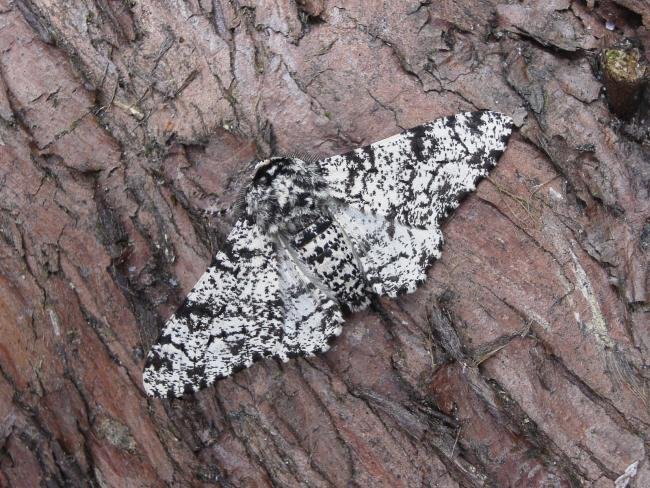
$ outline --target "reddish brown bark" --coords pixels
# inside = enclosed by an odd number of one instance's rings
[[[622,123],[609,111],[595,63],[600,49],[633,38],[642,50],[650,44],[648,2],[501,2],[490,0],[421,2],[235,1],[0,0],[0,486],[481,486],[609,486],[631,466],[628,486],[650,486],[648,251],[650,247],[648,94],[634,118]],[[141,381],[142,360],[163,322],[199,277],[230,226],[223,219],[203,220],[201,209],[228,206],[245,180],[248,161],[275,152],[337,153],[443,115],[484,107],[512,115],[519,127],[497,169],[446,223],[444,255],[421,290],[399,300],[382,300],[383,311],[353,315],[330,353],[281,365],[264,361],[187,400],[162,401],[144,397]]]

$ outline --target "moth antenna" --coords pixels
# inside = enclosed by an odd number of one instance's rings
[[[228,206],[224,208],[216,209],[208,208],[199,210],[204,218],[209,218],[218,217],[222,217],[230,213],[234,215],[235,217],[239,217],[245,208],[246,204],[245,203],[246,188],[242,187],[237,193],[235,200]]]
[[[315,163],[321,159],[319,156],[309,153],[305,151],[299,151],[293,151],[288,153],[283,157],[291,158],[295,158],[299,159],[308,163]]]
[[[230,208],[229,206],[228,208],[216,209],[209,208],[203,209],[199,209],[199,212],[201,216],[207,219],[210,218],[217,216],[221,217],[222,216],[226,214]]]
[[[242,187],[239,191],[235,200],[231,207],[234,215],[238,218],[242,215],[246,207],[246,203],[245,199],[246,193],[246,187]]]

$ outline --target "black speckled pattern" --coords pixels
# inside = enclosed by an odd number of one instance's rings
[[[258,163],[253,179],[244,196],[243,212],[222,249],[174,315],[166,322],[159,339],[147,357],[143,378],[147,394],[173,398],[196,391],[249,365],[260,358],[275,357],[285,361],[294,356],[306,356],[327,350],[331,339],[341,333],[343,321],[341,310],[359,310],[367,306],[372,293],[392,296],[413,291],[426,277],[426,270],[439,255],[442,243],[441,220],[458,205],[463,196],[474,189],[476,182],[492,168],[505,148],[513,124],[509,118],[494,112],[473,112],[440,119],[354,151],[315,162],[296,158],[276,157]]]

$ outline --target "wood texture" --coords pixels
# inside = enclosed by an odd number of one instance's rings
[[[650,351],[648,255],[650,247],[650,138],[647,91],[636,115],[623,123],[609,111],[597,65],[600,49],[632,39],[641,50],[650,47],[648,2],[631,0],[617,2],[457,0],[386,2],[307,0],[222,1],[218,0],[0,0],[0,487],[85,486],[116,487],[185,486],[595,487],[623,486],[650,487]],[[202,218],[202,210],[228,207],[245,181],[250,160],[273,153],[302,152],[328,156],[441,116],[472,109],[493,109],[512,115],[519,126],[499,166],[444,227],[446,245],[425,286],[406,298],[382,301],[381,311],[352,315],[332,350],[320,357],[281,364],[265,361],[189,399],[169,402],[145,397],[141,382],[143,358],[162,325],[200,275],[232,223],[226,218]]]

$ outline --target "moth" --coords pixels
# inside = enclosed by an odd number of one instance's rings
[[[295,356],[308,356],[328,350],[331,340],[342,332],[343,314],[367,308],[373,294],[392,297],[411,292],[426,279],[426,271],[440,254],[443,240],[440,223],[496,164],[514,127],[510,117],[487,110],[460,114],[436,120],[353,151],[321,160],[293,157],[272,157],[256,164],[254,175],[243,195],[240,215],[224,245],[177,311],[165,324],[158,341],[149,352],[142,377],[147,394],[162,397],[177,397],[199,390],[262,359],[271,357],[286,361]]]

